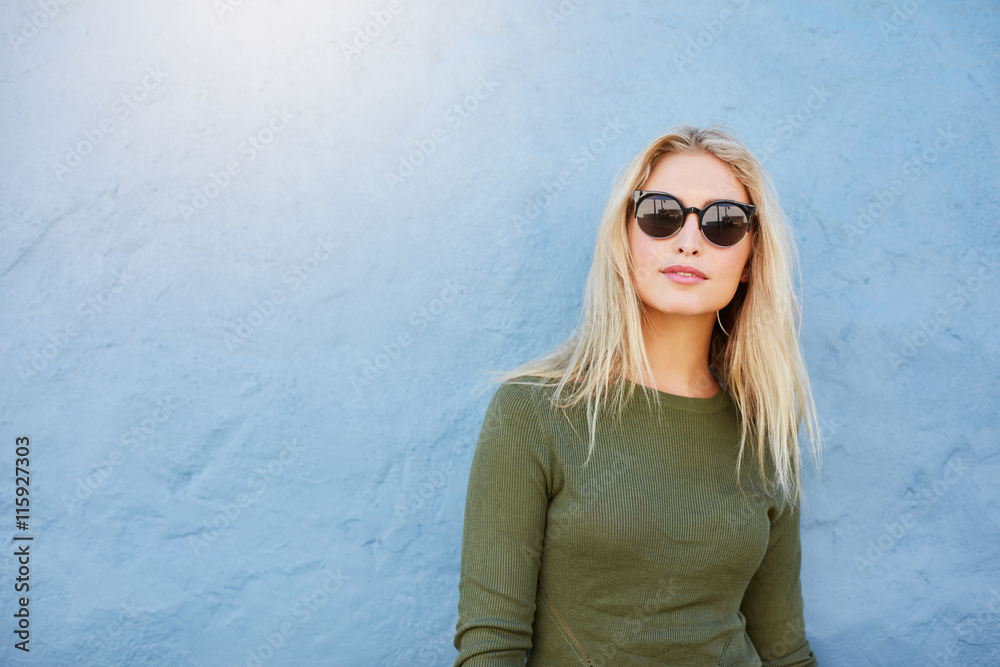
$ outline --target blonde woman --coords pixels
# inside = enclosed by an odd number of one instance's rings
[[[793,288],[794,241],[764,167],[725,128],[679,126],[654,141],[633,160],[614,188],[600,224],[581,320],[571,338],[547,355],[497,377],[472,462],[466,502],[456,634],[457,667],[514,665],[648,667],[674,665],[805,667],[818,665],[805,634],[801,586],[799,425],[805,420],[818,470],[821,445],[816,411],[798,341],[799,311]]]

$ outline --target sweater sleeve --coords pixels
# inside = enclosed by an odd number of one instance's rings
[[[472,460],[466,499],[459,587],[458,618],[454,643],[459,652],[454,667],[493,667],[524,666],[527,649],[531,648],[538,574],[551,486],[551,473],[546,439],[533,398],[531,385],[502,384],[490,401]]]
[[[800,581],[801,550],[800,539],[800,513],[798,504],[786,504],[781,510],[771,510],[769,543],[765,555],[744,594],[740,610],[746,618],[746,631],[762,661],[762,667],[818,667],[818,663],[805,636],[803,605]]]

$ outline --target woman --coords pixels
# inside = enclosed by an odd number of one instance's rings
[[[600,225],[582,320],[574,335],[552,353],[498,377],[472,461],[465,512],[455,666],[524,665],[553,666],[628,666],[701,665],[802,667],[818,665],[805,635],[800,579],[800,460],[797,439],[800,422],[806,420],[818,471],[820,446],[815,407],[798,343],[799,314],[791,275],[796,246],[763,166],[724,128],[679,126],[653,142],[636,157],[615,186]]]

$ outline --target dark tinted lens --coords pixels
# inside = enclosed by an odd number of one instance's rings
[[[703,232],[709,241],[720,246],[731,246],[741,241],[746,234],[749,226],[749,222],[743,210],[733,204],[718,203],[710,206],[705,210],[703,220]]]
[[[673,235],[681,228],[683,219],[682,209],[676,200],[660,195],[650,195],[642,199],[638,205],[636,215],[637,223],[643,232],[654,238],[664,238]]]

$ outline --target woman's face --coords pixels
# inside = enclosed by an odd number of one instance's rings
[[[634,264],[633,277],[639,297],[653,317],[660,313],[692,316],[710,314],[712,318],[731,301],[740,283],[749,280],[744,274],[751,252],[752,233],[748,233],[739,243],[730,247],[719,247],[706,240],[698,226],[697,214],[691,213],[686,216],[681,230],[670,238],[658,239],[647,236],[638,226],[633,213],[628,226],[628,241]],[[685,207],[703,207],[714,200],[727,199],[750,204],[750,200],[745,189],[726,164],[714,156],[706,153],[690,154],[677,153],[661,157],[640,189],[670,193],[678,198]],[[706,279],[693,281],[682,276],[674,280],[666,269],[675,265],[687,265],[703,273]]]

